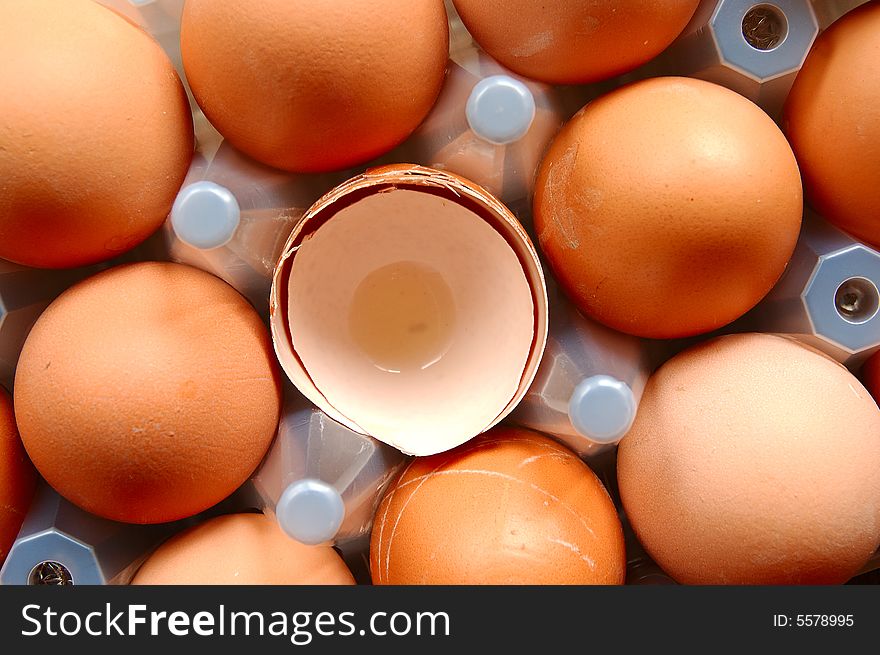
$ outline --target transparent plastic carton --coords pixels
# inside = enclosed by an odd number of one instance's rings
[[[632,426],[650,370],[649,353],[641,339],[612,330],[580,314],[554,284],[547,290],[550,297],[550,333],[538,373],[526,396],[511,415],[511,420],[518,424],[552,436],[583,457],[593,456],[610,449],[622,439]]]
[[[245,296],[264,316],[268,313],[268,300],[273,270],[293,227],[315,200],[349,176],[348,171],[331,174],[297,175],[274,169],[254,161],[234,148],[225,140],[215,148],[201,148],[196,153],[188,173],[163,230],[170,259],[197,267],[223,279]]]
[[[408,460],[401,452],[370,437],[354,432],[329,418],[292,389],[288,388],[282,418],[275,441],[250,483],[264,512],[273,514],[281,527],[290,537],[306,544],[355,542],[369,534],[374,513],[387,486]]]

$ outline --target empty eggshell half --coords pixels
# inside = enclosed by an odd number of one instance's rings
[[[299,390],[334,420],[410,454],[428,455],[452,449],[496,424],[510,412],[530,386],[543,352],[547,331],[547,297],[543,273],[533,244],[510,211],[482,187],[452,174],[409,164],[374,168],[343,183],[315,203],[292,232],[274,273],[270,310],[273,340],[281,365]]]

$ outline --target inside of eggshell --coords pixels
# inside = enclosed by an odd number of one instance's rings
[[[293,258],[287,285],[288,328],[294,351],[317,390],[335,410],[363,431],[412,454],[440,452],[468,440],[495,422],[519,390],[533,346],[535,331],[535,310],[531,287],[518,257],[503,236],[482,217],[445,195],[404,188],[390,188],[384,192],[366,195],[342,208],[302,241]]]

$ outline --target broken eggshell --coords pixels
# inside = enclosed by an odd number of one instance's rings
[[[343,183],[315,202],[293,230],[275,269],[270,300],[270,324],[276,352],[286,373],[299,390],[329,416],[349,428],[414,455],[430,455],[456,447],[501,421],[520,402],[535,376],[547,338],[547,295],[544,276],[536,250],[521,225],[507,208],[482,187],[453,174],[410,164],[374,168]]]

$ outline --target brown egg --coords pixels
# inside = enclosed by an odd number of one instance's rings
[[[232,514],[211,519],[177,535],[158,548],[141,567],[130,583],[134,585],[354,585],[353,576],[335,550],[329,545],[308,546],[288,537],[280,528],[277,522],[261,514]]]
[[[275,433],[280,413],[280,380],[268,332],[254,309],[230,286],[205,272],[178,264],[149,262],[115,267],[71,287],[46,309],[29,335],[20,357],[15,383],[15,411],[22,440],[37,469],[58,492],[83,509],[106,518],[137,523],[165,522],[194,514],[219,502],[245,481],[263,457]]]
[[[432,457],[416,458],[390,487],[377,510],[369,551],[373,584],[623,584],[625,571],[625,555],[622,529],[615,507],[598,478],[575,454],[547,438],[527,430],[498,427],[456,449]]]
[[[22,446],[15,423],[12,401],[8,393],[0,386],[0,564],[1,566],[20,529],[35,490],[36,478],[35,472]]]
[[[880,542],[880,410],[860,383],[846,369],[829,358],[790,339],[764,334],[738,334],[711,340],[675,356],[655,373],[647,385],[633,428],[619,445],[618,478],[623,506],[635,532],[651,557],[678,582],[690,584],[824,584],[845,582],[865,564]]]
[[[213,126],[240,150],[266,164],[291,171],[313,172],[340,169],[375,158],[401,142],[419,125],[435,102],[444,78],[448,55],[448,24],[443,0],[385,0],[381,3],[369,2],[340,3],[335,0],[261,0],[244,4],[236,0],[187,0],[182,19],[181,43],[185,72],[196,99]]]
[[[880,4],[874,1],[852,11],[836,22],[818,38],[796,79],[787,100],[782,124],[802,169],[807,200],[826,218],[842,229],[876,247],[880,246],[880,101]]]
[[[0,258],[32,266],[54,268],[71,267],[109,259],[133,248],[160,227],[170,210],[188,168],[193,150],[193,123],[183,86],[171,63],[158,44],[128,20],[90,0],[31,0],[0,3],[0,60],[8,63],[0,68],[0,86],[3,90],[3,118],[0,127],[0,176],[4,186],[0,198]]]
[[[524,76],[556,84],[574,84],[594,82],[630,71],[660,54],[682,31],[694,13],[700,0],[595,0],[591,2],[515,0],[488,2],[484,0],[452,0],[462,20],[479,45],[506,67]]]
[[[802,190],[796,161],[781,131],[756,105],[730,90],[707,82],[684,78],[654,78],[618,89],[588,105],[566,125],[551,146],[539,170],[534,201],[535,227],[542,247],[562,287],[583,313],[613,328],[639,336],[658,338],[684,337],[711,331],[736,319],[756,304],[779,279],[796,245],[802,214]]]

